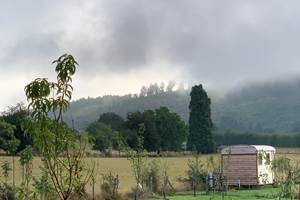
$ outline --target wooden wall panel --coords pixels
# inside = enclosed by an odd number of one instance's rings
[[[257,171],[257,163],[256,156],[257,155],[254,154],[250,155],[222,155],[222,168],[223,174],[227,179],[228,186],[229,185],[238,185],[239,179],[241,185],[256,185],[258,184]]]

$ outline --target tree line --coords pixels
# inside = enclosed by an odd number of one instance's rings
[[[16,152],[20,152],[26,148],[26,146],[33,144],[29,136],[25,134],[24,130],[22,128],[22,123],[30,114],[28,110],[24,105],[23,103],[18,103],[17,105],[8,107],[6,111],[2,112],[2,114],[0,117],[0,149],[4,150],[6,152]]]
[[[109,149],[115,149],[119,150],[125,146],[136,149],[137,140],[140,135],[143,139],[143,146],[148,151],[160,152],[161,151],[169,151],[196,150],[203,153],[207,153],[212,152],[214,148],[211,134],[212,128],[212,123],[210,113],[210,100],[201,85],[194,88],[191,93],[193,100],[190,104],[191,116],[189,125],[176,113],[171,111],[166,107],[161,107],[157,109],[133,112],[128,113],[125,119],[115,113],[110,112],[102,114],[97,121],[90,124],[85,130],[94,138],[93,145],[95,149],[102,151]],[[3,144],[0,143],[0,148],[5,150],[5,143],[12,143],[11,141],[17,141],[16,153],[24,149],[28,145],[32,145],[32,140],[27,133],[27,136],[21,126],[22,122],[32,114],[27,109],[24,105],[18,104],[17,106],[9,108],[1,117],[2,121],[13,126],[10,132],[11,140],[7,139],[7,133],[4,131],[0,132],[0,139],[5,138]],[[198,108],[198,104],[203,106]],[[208,150],[203,148],[209,148]]]
[[[215,127],[210,116],[211,109],[210,106],[211,102],[204,89],[200,86],[194,86],[191,92],[189,108],[190,112],[189,123],[186,123],[178,114],[163,106],[157,109],[132,112],[127,113],[126,118],[112,112],[103,113],[99,116],[98,120],[90,124],[86,129],[89,135],[94,138],[93,143],[94,148],[103,152],[112,149],[119,150],[127,146],[136,150],[137,138],[142,135],[144,148],[150,152],[191,150],[206,153],[214,151],[218,146],[240,144],[266,144],[278,147],[300,147],[299,134],[263,134],[252,132],[233,131],[232,129],[214,131]],[[0,132],[0,148],[6,152],[17,153],[25,149],[27,145],[32,145],[31,138],[25,134],[21,127],[21,122],[30,115],[28,110],[22,103],[15,106],[11,106],[4,112],[0,118],[1,123]]]
[[[153,110],[146,110],[142,112],[134,112],[128,113],[125,119],[117,114],[110,112],[101,114],[98,120],[90,124],[86,130],[90,136],[94,137],[92,143],[95,149],[103,152],[109,149],[119,150],[126,145],[134,149],[136,148],[137,140],[141,126],[145,127],[141,134],[143,137],[143,143],[146,150],[155,152],[166,151],[181,151],[186,150],[189,133],[189,125],[182,120],[180,116],[165,107]],[[219,130],[216,131],[212,129],[212,143],[211,147],[216,148],[222,146],[240,144],[260,144],[271,145],[277,147],[300,147],[300,134],[262,134],[254,132],[245,132],[229,129],[225,131]],[[18,153],[25,149],[27,145],[32,145],[31,139],[24,132],[21,127],[21,122],[30,115],[27,109],[22,103],[8,108],[0,118],[0,149],[7,153]],[[190,141],[196,141],[203,142],[200,146],[206,146],[203,138],[196,137]],[[195,150],[195,147],[190,147],[191,150]]]
[[[151,110],[146,110],[143,112],[136,112],[128,113],[125,121],[121,116],[114,113],[105,113],[101,115],[97,121],[90,124],[86,130],[94,139],[94,148],[101,151],[104,151],[108,149],[119,149],[126,145],[133,149],[137,149],[138,140],[139,136],[143,138],[143,145],[146,150],[151,152],[170,151],[181,151],[183,148],[183,143],[186,139],[188,131],[187,126],[185,123],[176,113],[170,112],[168,108],[164,107],[160,107],[159,109]]]
[[[176,92],[183,92],[185,91],[184,84],[182,81],[178,86],[175,81],[169,81],[167,85],[166,86],[164,82],[163,81],[160,85],[157,83],[150,84],[149,86],[142,86],[140,90],[139,97],[153,96],[156,95],[164,93],[169,93],[174,92],[175,88],[176,88]],[[133,96],[137,97],[138,96],[137,94],[133,95]],[[177,85],[177,89],[176,86],[176,84]]]
[[[214,134],[214,139],[218,147],[219,146],[223,146],[241,144],[245,144],[254,145],[252,144],[261,145],[269,145],[277,147],[300,147],[300,134],[262,134],[251,132],[240,132],[229,130],[228,130],[224,133],[218,133]]]

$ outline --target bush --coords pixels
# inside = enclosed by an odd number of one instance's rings
[[[43,168],[41,168],[42,172],[42,176],[38,178],[34,177],[33,178],[33,182],[32,186],[34,187],[35,191],[39,196],[40,200],[46,200],[44,199],[51,200],[57,199],[57,196],[55,192],[48,174]]]
[[[291,198],[299,199],[300,195],[300,189],[299,185],[300,181],[300,164],[299,162],[293,163],[290,159],[283,157],[279,157],[281,158],[274,159],[272,163],[272,167],[274,171],[276,178],[277,185],[278,185],[280,189],[278,195],[279,199],[282,197],[287,198]]]
[[[161,177],[159,162],[158,164],[157,160],[152,160],[149,164],[149,165],[145,170],[144,174],[143,175],[143,186],[145,186],[148,190],[149,192],[158,193],[160,189],[161,180],[160,179],[160,175]]]
[[[79,184],[74,190],[71,196],[70,200],[84,200],[88,199],[88,195],[85,188],[85,184]]]
[[[295,185],[292,189],[292,197],[295,199],[300,199],[300,185]]]
[[[117,200],[121,199],[121,198],[118,192],[119,186],[119,180],[118,175],[115,176],[111,173],[107,174],[102,175],[102,182],[101,186],[102,196],[104,200]]]
[[[16,198],[16,197],[13,187],[5,183],[1,184],[0,185],[0,200],[15,200]]]
[[[188,179],[187,179],[190,184],[191,190],[192,188],[194,192],[194,196],[196,196],[196,191],[200,189],[203,189],[204,187],[205,182],[206,174],[204,170],[204,164],[200,161],[198,153],[194,158],[193,160],[189,159],[187,165],[188,163],[188,169],[186,172]]]

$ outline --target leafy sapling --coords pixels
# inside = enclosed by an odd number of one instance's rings
[[[50,178],[54,189],[59,199],[64,200],[68,200],[76,193],[83,190],[88,180],[89,174],[84,173],[86,167],[83,161],[85,154],[87,145],[89,141],[87,137],[68,127],[63,120],[63,113],[68,109],[72,96],[73,86],[71,85],[72,81],[72,77],[75,73],[78,64],[72,55],[64,54],[54,61],[57,78],[56,82],[51,82],[46,78],[37,78],[25,87],[25,93],[29,102],[29,107],[32,111],[31,118],[23,123],[23,127],[26,133],[30,135],[33,141],[34,147],[37,152],[42,158],[45,170]],[[52,112],[53,118],[49,117]]]
[[[145,129],[144,123],[139,125],[138,138],[137,150],[128,149],[127,152],[128,160],[130,161],[136,184],[134,191],[134,199],[137,200],[139,197],[142,190],[142,174],[145,168],[145,160],[146,160],[145,156],[145,152],[143,148],[143,136]]]

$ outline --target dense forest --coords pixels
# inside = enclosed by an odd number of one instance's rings
[[[143,112],[138,112],[128,113],[126,120],[114,113],[105,113],[101,115],[97,121],[90,124],[86,130],[90,136],[94,137],[94,149],[99,150],[104,152],[109,149],[121,150],[128,146],[129,147],[136,150],[140,147],[138,145],[140,139],[145,150],[153,152],[168,151],[181,151],[184,147],[183,145],[187,138],[188,131],[186,123],[175,113],[170,112],[167,107],[160,107],[159,109],[151,110],[146,110]]]
[[[228,129],[245,132],[267,133],[298,133],[300,130],[300,95],[299,90],[300,84],[300,80],[293,80],[252,85],[229,93],[224,98],[217,98],[213,93],[208,90],[208,94],[211,98],[212,102],[212,114],[213,122],[216,128],[223,132]],[[142,111],[150,109],[156,109],[162,106],[168,107],[173,112],[177,113],[184,121],[188,122],[188,106],[190,99],[189,95],[190,91],[181,87],[175,88],[175,84],[170,83],[166,85],[151,84],[150,86],[143,86],[139,94],[130,94],[122,96],[117,96],[109,95],[101,97],[80,99],[72,102],[69,110],[66,115],[65,119],[71,126],[73,119],[73,124],[76,129],[84,130],[90,123],[98,119],[101,114],[107,112],[114,112],[125,118],[128,112]]]

